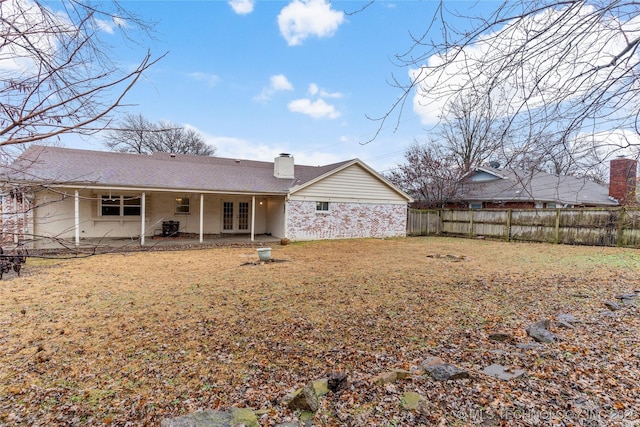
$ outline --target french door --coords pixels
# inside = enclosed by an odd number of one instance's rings
[[[222,220],[222,231],[228,233],[233,233],[250,232],[250,216],[249,211],[250,203],[246,201],[223,201]]]

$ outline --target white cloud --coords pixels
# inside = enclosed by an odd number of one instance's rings
[[[109,22],[99,19],[95,19],[95,21],[99,28],[103,31],[109,34],[113,34],[114,30],[113,25],[112,26]]]
[[[316,83],[311,83],[309,86],[308,93],[312,96],[313,96],[319,93],[319,88]]]
[[[343,94],[339,92],[335,92],[331,93],[326,91],[326,90],[320,88],[317,84],[313,83],[310,83],[308,91],[309,95],[314,96],[318,96],[322,98],[342,98]]]
[[[253,99],[260,101],[266,101],[272,98],[275,93],[281,91],[290,91],[294,88],[285,75],[281,74],[270,76],[270,83],[268,87],[263,88],[260,94]]]
[[[336,110],[334,106],[326,103],[322,98],[312,102],[310,99],[298,99],[290,102],[288,105],[290,111],[307,115],[316,118],[322,118],[335,119],[340,117],[340,113]]]
[[[37,72],[38,67],[34,64],[41,60],[34,52],[48,53],[56,51],[58,44],[55,33],[50,35],[51,19],[55,19],[55,25],[59,26],[61,31],[67,28],[73,32],[73,25],[64,15],[54,14],[45,17],[37,4],[30,0],[18,0],[14,1],[0,1],[0,13],[6,21],[10,22],[10,26],[2,25],[7,41],[19,34],[26,39],[33,48],[29,50],[22,47],[22,43],[0,43],[0,70],[9,70],[30,75]],[[21,79],[27,79],[27,75],[22,75]]]
[[[286,90],[288,91],[293,90],[293,86],[284,75],[280,74],[279,75],[275,75],[270,78],[271,83],[271,87],[275,90],[279,91],[280,90]]]
[[[194,80],[204,82],[206,83],[208,87],[214,87],[219,83],[220,79],[217,75],[213,74],[206,73],[200,72],[192,72],[187,74],[188,77]]]
[[[283,8],[278,16],[278,24],[282,35],[290,46],[300,45],[303,40],[311,36],[315,36],[321,38],[333,36],[338,28],[344,21],[344,13],[340,11],[331,10],[331,4],[321,0],[294,0]]]
[[[433,124],[438,122],[453,90],[461,90],[487,82],[487,76],[493,76],[502,69],[504,54],[520,47],[523,41],[531,38],[531,34],[536,34],[536,44],[530,43],[520,57],[522,73],[512,73],[507,76],[501,74],[500,99],[509,101],[511,106],[526,104],[529,109],[580,98],[588,89],[608,79],[612,82],[618,75],[609,75],[610,69],[605,67],[601,72],[589,75],[585,73],[595,66],[607,64],[612,60],[614,52],[621,52],[626,44],[625,37],[619,29],[626,31],[629,39],[636,39],[640,27],[638,22],[621,23],[612,18],[608,25],[592,23],[592,19],[581,19],[587,14],[593,12],[593,6],[585,6],[580,14],[562,22],[562,10],[550,10],[521,20],[508,23],[497,32],[483,35],[476,43],[457,50],[451,50],[440,56],[431,56],[424,67],[410,70],[409,75],[412,81],[420,81],[413,99],[413,108],[425,124]],[[429,69],[443,63],[445,57],[456,59],[439,73],[426,76]],[[554,26],[555,31],[539,31],[557,21],[564,23]],[[568,93],[574,94],[571,99],[559,97]],[[574,37],[577,32],[588,33],[583,37]]]
[[[234,12],[241,15],[246,14],[253,12],[255,1],[253,0],[231,0],[227,3],[233,8]]]
[[[126,20],[118,16],[114,16],[113,18],[113,22],[117,27],[122,28],[128,28],[129,26]]]
[[[309,165],[314,166],[330,164],[342,161],[348,158],[336,152],[310,151],[302,153],[295,153],[299,147],[283,146],[282,145],[274,146],[259,142],[251,141],[245,139],[225,136],[216,136],[208,134],[188,124],[184,127],[193,129],[199,132],[203,137],[206,143],[216,147],[216,151],[215,156],[225,158],[255,160],[259,161],[272,162],[279,154],[284,152],[292,154],[297,165]]]
[[[640,147],[640,136],[634,130],[626,129],[614,129],[587,134],[585,133],[577,135],[575,139],[572,143],[575,145],[580,144],[590,147],[595,147],[596,154],[606,162],[616,157],[621,156],[632,158],[638,158]]]

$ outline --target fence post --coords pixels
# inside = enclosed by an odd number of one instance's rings
[[[506,241],[509,242],[510,240],[511,223],[512,219],[512,211],[511,209],[507,209],[506,228]]]
[[[617,231],[616,244],[619,247],[624,245],[623,241],[624,237],[624,222],[626,210],[623,206],[623,208],[620,208],[620,214],[618,217]]]
[[[469,232],[469,236],[470,238],[473,237],[473,224],[474,210],[472,209],[469,210],[470,215]]]
[[[555,233],[554,242],[555,244],[559,244],[560,242],[559,234],[560,218],[560,209],[556,209],[555,228]]]

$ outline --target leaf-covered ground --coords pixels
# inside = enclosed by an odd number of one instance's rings
[[[0,282],[0,425],[50,426],[55,425],[157,425],[161,419],[203,409],[226,409],[236,406],[257,409],[265,426],[297,418],[281,401],[291,391],[334,372],[347,372],[350,387],[324,397],[312,423],[319,426],[514,425],[632,426],[639,422],[640,317],[637,308],[627,306],[609,316],[601,313],[617,294],[640,290],[640,251],[629,249],[562,246],[438,238],[401,239],[310,242],[274,247],[272,257],[279,262],[258,264],[255,249],[237,248],[102,255],[84,259],[57,261],[29,259],[20,278],[12,276]],[[470,372],[472,378],[441,383],[419,373],[385,386],[372,383],[373,376],[392,368],[415,369],[425,359],[433,355]],[[575,329],[552,328],[561,341],[533,350],[519,350],[514,343],[531,341],[524,331],[526,324],[567,312],[584,321]],[[520,379],[505,381],[484,375],[481,369],[493,363],[528,372]],[[427,399],[420,408],[409,411],[402,408],[402,393],[416,391]],[[511,342],[492,341],[487,336],[495,331],[512,335]]]

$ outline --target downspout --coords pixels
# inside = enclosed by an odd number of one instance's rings
[[[204,212],[204,194],[200,193],[200,207],[199,216],[200,214],[199,223],[199,230],[200,228],[199,237],[199,242],[203,244],[203,230],[204,222],[203,218]]]
[[[75,245],[77,248],[80,244],[80,225],[79,212],[80,212],[79,205],[79,191],[75,189],[74,198],[74,218],[75,240]]]
[[[146,216],[146,196],[145,192],[142,192],[141,197],[141,233],[140,242],[141,246],[145,246],[145,236],[146,228],[145,230]]]

